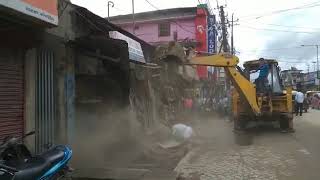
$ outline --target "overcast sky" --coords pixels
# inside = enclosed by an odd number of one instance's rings
[[[316,61],[316,47],[301,47],[302,44],[320,44],[320,0],[236,0],[218,0],[219,5],[226,5],[226,11],[231,21],[231,14],[234,13],[235,19],[239,19],[239,25],[235,26],[234,32],[235,38],[234,40],[235,46],[241,61],[256,59],[260,57],[271,58],[279,59],[282,69],[287,69],[291,66],[297,67],[306,71],[309,63],[310,71],[313,71],[314,67],[313,61]],[[103,17],[107,17],[107,0],[70,0],[76,4],[85,7],[96,14]],[[160,9],[180,7],[190,7],[199,4],[198,0],[147,0]],[[128,14],[132,12],[131,0],[113,0],[114,6],[110,11],[111,16],[122,14]],[[151,6],[144,0],[135,0],[135,12],[152,11],[156,9]],[[217,0],[200,0],[201,3],[209,2],[215,14],[217,14],[215,8],[217,4]]]

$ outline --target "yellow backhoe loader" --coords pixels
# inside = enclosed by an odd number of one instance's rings
[[[261,60],[248,61],[244,63],[244,71],[238,65],[239,61],[238,57],[227,54],[219,54],[215,55],[195,57],[190,60],[190,65],[201,65],[219,67],[223,67],[228,77],[232,82],[233,86],[232,95],[232,106],[234,122],[234,128],[237,130],[245,130],[249,121],[278,121],[282,130],[288,131],[293,131],[293,126],[292,121],[293,117],[292,112],[292,89],[288,88],[284,91],[281,85],[279,73],[280,69],[276,60],[268,59],[264,59],[264,63],[268,64],[269,70],[264,91],[265,92],[257,92],[256,86],[253,75],[250,72],[259,68]]]

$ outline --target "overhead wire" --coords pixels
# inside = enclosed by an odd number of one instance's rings
[[[172,22],[179,26],[179,27],[185,31],[193,34],[195,32],[189,31],[191,30],[186,29],[180,24],[176,21],[174,20],[168,20],[166,21]],[[162,11],[160,9],[153,4],[148,0],[145,0],[150,6],[159,11]]]
[[[113,8],[119,11],[126,12],[126,13],[128,12],[124,10],[116,7],[115,5]]]
[[[282,32],[289,33],[297,33],[312,34],[318,33],[320,32],[316,32],[312,31],[314,32],[302,31],[298,31],[282,30],[278,29],[262,28],[258,28],[246,25],[241,24],[237,27],[243,28],[254,29],[254,30],[265,31]]]
[[[296,26],[286,25],[276,24],[264,23],[263,25],[271,26],[282,27],[294,28],[303,29],[307,29],[320,30],[320,27],[310,27]],[[243,22],[247,24],[251,24],[251,22],[240,20],[240,22]]]
[[[279,10],[268,12],[263,13],[259,14],[244,16],[240,18],[247,18],[258,19],[265,16],[276,14],[282,13],[294,10],[304,9],[309,8],[320,6],[320,4],[317,3],[320,3],[320,1],[316,1],[316,2],[311,3],[291,8],[290,8]]]
[[[291,47],[277,48],[268,49],[256,50],[247,50],[244,52],[252,52],[267,51],[271,51],[284,50],[289,49],[300,48],[304,48],[300,46],[293,46],[295,47]]]

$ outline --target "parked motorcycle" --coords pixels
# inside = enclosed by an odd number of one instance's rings
[[[6,137],[3,142],[0,146],[0,179],[3,180],[53,180],[65,178],[71,170],[68,166],[68,163],[71,158],[72,154],[72,150],[68,147],[63,145],[56,146],[43,153],[39,155],[32,155],[26,146],[22,142],[23,139],[36,133],[34,131],[27,134],[20,138],[10,137]]]

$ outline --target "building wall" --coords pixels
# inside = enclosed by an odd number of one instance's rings
[[[137,23],[136,26],[135,35],[149,43],[167,42],[175,40],[174,39],[174,32],[177,32],[177,40],[180,41],[187,39],[191,40],[195,40],[195,28],[194,21],[193,17],[188,19],[182,19],[174,21],[172,20],[170,24],[170,32],[171,30],[170,36],[163,37],[159,37],[158,34],[158,24],[161,22],[155,22]],[[132,33],[133,29],[133,28],[132,24],[127,24],[125,25],[120,25],[120,28],[121,27],[128,31]]]

